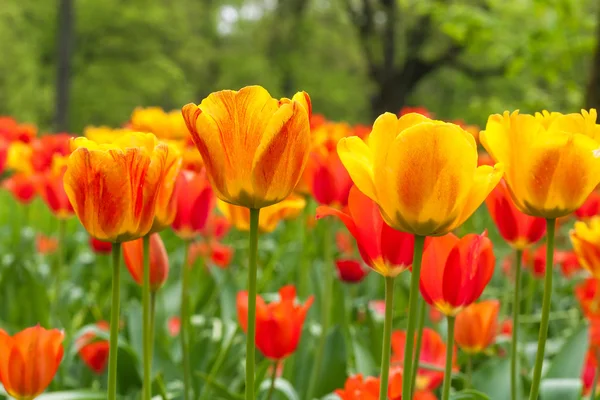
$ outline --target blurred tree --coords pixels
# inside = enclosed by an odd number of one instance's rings
[[[597,31],[596,46],[594,51],[594,55],[591,67],[591,71],[586,93],[585,108],[593,108],[600,109],[600,7],[597,13],[597,21],[596,33]]]
[[[73,38],[73,8],[71,0],[60,0],[58,17],[57,64],[56,101],[55,127],[57,131],[66,131],[68,127],[69,95],[70,85],[70,72],[71,54]]]

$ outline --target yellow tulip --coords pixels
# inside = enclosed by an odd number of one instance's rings
[[[169,112],[165,112],[161,107],[150,107],[146,108],[136,108],[132,114],[130,119],[131,129],[138,131],[154,133],[159,139],[174,139],[172,140],[184,139],[188,133],[185,122],[180,111],[176,110]]]
[[[493,166],[477,166],[477,147],[473,136],[455,124],[432,120],[420,114],[410,113],[398,118],[394,114],[385,113],[375,121],[372,132],[366,143],[358,137],[342,138],[338,144],[338,153],[356,186],[379,205],[382,215],[388,224],[398,230],[422,236],[443,235],[460,226],[481,204],[502,177],[503,167],[500,163]]]
[[[226,202],[236,205],[257,209],[280,202],[290,194],[300,179],[308,158],[311,143],[309,122],[311,110],[310,98],[305,92],[299,92],[291,99],[275,99],[261,86],[250,86],[237,91],[226,90],[213,93],[203,100],[200,105],[188,104],[182,108],[182,113],[193,140],[204,161],[208,177],[217,197]]]
[[[173,142],[168,142],[168,155],[165,162],[165,173],[163,181],[159,191],[156,206],[156,211],[155,218],[151,232],[158,232],[170,226],[174,219],[177,211],[176,202],[175,183],[181,169],[182,163],[182,156],[177,143]]]
[[[533,115],[506,112],[502,115],[496,114],[489,117],[486,128],[480,135],[481,142],[493,159],[505,165],[505,178],[516,206],[523,212],[529,215],[551,219],[566,216],[581,206],[590,193],[600,182],[600,160],[598,152],[600,145],[600,130],[596,122],[596,110],[587,112],[583,109],[581,114],[540,113]]]

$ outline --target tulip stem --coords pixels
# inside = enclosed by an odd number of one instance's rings
[[[381,376],[380,383],[380,391],[379,400],[387,400],[390,363],[391,343],[391,337],[393,321],[393,308],[394,286],[394,278],[389,276],[385,278],[385,311],[384,328],[381,365],[380,372]]]
[[[537,284],[537,280],[534,275],[533,270],[529,276],[527,297],[526,301],[525,310],[528,315],[532,315],[534,313],[533,300],[535,296],[536,288]]]
[[[545,279],[542,306],[542,315],[539,334],[537,351],[530,395],[529,400],[537,400],[539,389],[541,379],[542,367],[544,359],[545,347],[548,329],[549,316],[551,305],[553,266],[554,245],[555,231],[555,219],[547,219],[547,247],[546,262]]]
[[[597,396],[596,397],[597,391],[597,386],[599,378],[600,372],[600,365],[597,365],[592,384],[590,390],[589,400],[595,400]],[[598,357],[598,352],[596,352],[596,360]]]
[[[190,335],[189,294],[189,283],[191,267],[187,265],[189,256],[190,240],[185,240],[184,257],[182,267],[181,287],[180,322],[180,336],[182,351],[183,375],[184,386],[183,393],[183,400],[190,400],[191,380],[190,353],[190,343],[189,339]]]
[[[121,247],[121,243],[113,243],[112,248],[112,261],[113,265],[112,282],[112,292],[111,315],[110,331],[109,354],[108,387],[108,400],[116,400],[117,382],[117,365],[118,343],[118,336],[120,313],[120,267]]]
[[[515,265],[515,282],[513,308],[513,322],[511,348],[511,400],[517,400],[517,363],[518,355],[517,351],[520,308],[521,270],[522,250],[516,250],[515,254],[516,258]]]
[[[412,350],[414,346],[414,335],[417,313],[421,265],[425,240],[425,236],[415,235],[413,262],[411,277],[409,299],[409,308],[407,332],[406,337],[403,367],[404,375],[411,378],[403,380],[402,398],[410,400],[412,391],[411,386],[413,364]]]
[[[309,383],[307,394],[307,399],[313,399],[317,384],[321,376],[321,369],[323,362],[323,355],[330,323],[330,318],[334,279],[334,270],[331,252],[331,232],[328,225],[323,225],[323,283],[321,295],[321,334],[315,356],[315,363]]]
[[[442,400],[447,400],[449,399],[451,383],[452,379],[452,367],[454,343],[454,333],[455,317],[451,316],[447,316],[447,338],[446,359],[444,376],[444,380],[442,392]]]
[[[466,369],[466,379],[467,387],[472,387],[472,377],[473,365],[472,356],[469,352],[469,354],[467,354]]]
[[[255,344],[256,322],[256,287],[257,265],[258,239],[258,232],[260,209],[254,209],[250,208],[250,234],[249,257],[248,280],[248,325],[246,343],[246,381],[245,400],[255,400],[255,378],[254,374],[255,364]]]
[[[277,371],[279,364],[279,360],[274,360],[273,363],[272,367],[273,369],[271,377],[270,385],[266,400],[271,400],[272,396],[274,392],[276,379],[277,377]]]
[[[152,343],[150,342],[151,338],[150,305],[150,294],[151,290],[150,285],[150,235],[148,234],[143,237],[143,284],[142,291],[143,313],[143,400],[151,400],[151,347]]]
[[[420,355],[422,343],[422,334],[424,327],[425,318],[426,312],[426,303],[423,299],[419,299],[419,312],[417,326],[417,341],[415,349],[415,354],[413,358],[413,365],[418,366],[420,359]],[[411,393],[414,393],[415,388],[416,384],[416,380],[418,373],[418,368],[416,367],[412,370],[411,383]]]
[[[60,219],[58,223],[58,246],[56,259],[55,274],[55,292],[54,296],[55,306],[60,311],[60,306],[59,304],[62,281],[63,267],[64,262],[65,246],[66,220]]]

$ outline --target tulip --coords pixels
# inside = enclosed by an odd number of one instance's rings
[[[62,343],[64,336],[63,332],[56,329],[49,330],[36,326],[24,330],[11,337],[5,332],[0,329],[0,377],[5,390],[9,395],[18,400],[32,400],[41,394],[51,382],[58,369],[63,356],[64,350]]]
[[[413,235],[395,230],[388,225],[382,218],[376,203],[360,192],[355,186],[350,192],[347,212],[342,212],[331,207],[321,206],[317,208],[316,218],[320,219],[327,216],[335,216],[341,220],[355,240],[362,258],[369,267],[385,277],[394,277],[411,267],[413,257],[414,239]]]
[[[600,193],[597,191],[593,191],[584,202],[574,213],[577,218],[583,220],[596,216],[600,214]]]
[[[561,251],[556,253],[556,262],[560,265],[561,271],[566,278],[570,278],[579,271],[581,270],[581,266],[578,258],[576,253],[572,251]]]
[[[400,117],[409,114],[414,113],[422,115],[430,119],[434,117],[433,113],[432,113],[424,107],[418,106],[414,107],[406,106],[400,110],[399,115]]]
[[[349,283],[356,283],[360,282],[365,278],[369,271],[363,267],[361,262],[354,260],[347,260],[336,260],[336,266],[337,270],[339,279],[344,282]]]
[[[542,218],[529,216],[519,211],[512,200],[507,186],[505,182],[501,181],[487,198],[485,202],[492,217],[501,235],[506,242],[518,250],[522,250],[535,243],[542,238],[546,230],[546,221]]]
[[[163,181],[158,192],[156,203],[156,213],[151,232],[159,232],[169,226],[175,220],[177,209],[177,196],[175,192],[176,180],[180,171],[182,163],[181,153],[177,147],[170,143],[168,145],[168,155],[166,159],[164,173]]]
[[[600,319],[600,282],[594,278],[589,278],[575,286],[574,292],[576,300],[577,299],[585,317],[589,319],[589,320]]]
[[[9,144],[6,140],[0,139],[0,173],[1,175],[4,171],[7,163],[8,152],[8,148]]]
[[[210,242],[203,241],[191,243],[188,252],[188,260],[187,265],[190,267],[194,266],[199,258],[204,259],[209,258],[213,264],[222,269],[227,268],[230,264],[234,254],[234,250],[231,246],[225,245],[214,240],[208,241]]]
[[[164,284],[168,276],[169,266],[169,262],[165,246],[159,234],[155,233],[150,236],[150,283],[151,291],[155,292]],[[143,245],[143,239],[139,239],[123,243],[122,245],[125,262],[128,269],[132,277],[140,286],[143,285],[143,266],[144,262]]]
[[[59,246],[59,242],[56,238],[50,237],[40,234],[36,235],[36,251],[40,254],[48,255],[53,253],[57,250]]]
[[[592,217],[588,222],[579,221],[575,223],[574,228],[569,232],[572,245],[582,267],[592,274],[595,278],[600,279],[600,216]]]
[[[90,369],[97,374],[102,374],[108,362],[109,352],[109,340],[100,340],[95,332],[90,331],[83,334],[75,340],[75,345],[81,358]],[[109,324],[105,321],[99,321],[95,326],[96,329],[108,332],[109,330]]]
[[[552,273],[555,227],[556,219],[568,215],[580,207],[593,190],[600,182],[600,160],[596,152],[600,144],[600,127],[596,123],[596,110],[584,111],[580,114],[538,113],[534,116],[523,114],[506,112],[502,115],[497,114],[489,117],[485,131],[481,131],[480,138],[482,144],[495,161],[505,164],[506,172],[504,177],[517,208],[526,214],[547,219],[547,261],[538,346],[529,400],[537,399],[541,377],[548,328],[552,289]]]
[[[203,230],[215,205],[215,200],[212,190],[204,172],[196,172],[185,170],[178,175],[176,189],[176,212],[175,217],[172,223],[172,228],[179,237],[185,240],[191,240]]]
[[[188,134],[186,125],[180,111],[176,110],[165,112],[161,107],[154,107],[142,108],[138,107],[132,113],[130,121],[130,128],[134,130],[145,132],[150,132],[162,139],[184,139]]]
[[[473,304],[467,307],[456,316],[456,326],[455,339],[458,346],[465,352],[471,354],[475,354],[481,352],[494,343],[498,329],[498,316],[500,305],[499,300],[489,300]]]
[[[262,208],[284,200],[292,191],[298,182],[308,158],[310,146],[310,128],[311,102],[307,94],[303,92],[298,93],[291,99],[274,100],[265,89],[259,86],[250,86],[237,91],[228,90],[212,93],[198,105],[188,104],[182,108],[182,113],[193,140],[204,161],[209,179],[217,197],[224,201],[235,205],[256,209]]]
[[[82,137],[72,140],[71,145],[74,150],[68,160],[64,180],[65,190],[75,212],[83,225],[90,234],[100,240],[118,242],[133,240],[146,235],[150,230],[154,221],[158,196],[165,176],[166,162],[169,158],[169,148],[164,144],[159,143],[154,135],[141,133],[131,133],[119,137],[114,143],[101,145]]]
[[[172,337],[176,337],[180,334],[181,326],[181,320],[178,316],[174,316],[170,318],[169,317],[167,324],[168,331],[170,336]]]
[[[583,386],[583,396],[590,396],[590,399],[595,399],[597,394],[598,394],[597,377],[599,367],[598,362],[598,358],[596,353],[594,349],[589,349],[586,354],[585,361],[581,374],[581,378]]]
[[[300,196],[292,194],[290,197],[276,204],[266,207],[262,209],[259,217],[258,226],[259,231],[263,233],[268,233],[274,231],[280,221],[286,219],[293,219],[299,216],[306,205],[306,200]],[[233,205],[219,200],[217,203],[217,207],[228,220],[233,225],[240,231],[246,231],[250,230],[250,209]]]
[[[289,285],[279,289],[280,300],[267,305],[261,297],[257,295],[257,315],[256,346],[262,352],[264,356],[273,360],[280,360],[292,354],[296,349],[299,342],[306,313],[314,301],[311,295],[303,306],[295,304],[296,290],[294,286]],[[248,293],[244,291],[237,294],[237,310],[239,322],[245,333],[248,328]]]
[[[133,131],[127,128],[115,129],[109,127],[103,126],[87,126],[84,130],[84,136],[88,139],[98,144],[108,144],[112,143],[120,137],[128,135],[132,133]]]
[[[344,206],[347,204],[349,192],[353,184],[336,151],[324,155],[317,153],[312,154],[316,164],[313,171],[312,194],[318,203],[324,205],[333,205]]]
[[[35,181],[38,193],[50,210],[58,219],[63,220],[72,216],[74,212],[73,208],[66,193],[63,182],[63,178],[66,170],[66,160],[59,156],[54,158],[52,169],[41,173]]]
[[[90,236],[89,242],[92,249],[95,253],[100,254],[110,254],[112,250],[112,243],[110,242],[102,241]]]
[[[20,124],[13,118],[5,116],[0,116],[0,137],[10,142],[19,141],[24,143],[28,143],[35,137],[37,133],[37,129],[34,125],[30,124]]]
[[[33,171],[38,172],[43,172],[53,168],[53,164],[56,164],[55,157],[60,159],[69,155],[70,153],[70,141],[73,136],[66,133],[59,133],[57,134],[46,135],[35,139],[30,143],[31,153],[30,160]]]
[[[17,173],[12,175],[3,182],[5,188],[9,190],[18,202],[27,205],[31,203],[35,196],[36,192],[33,176],[27,174],[21,173]]]
[[[419,362],[443,368],[446,362],[447,353],[447,348],[441,336],[433,329],[426,327],[423,331],[423,339],[422,348],[419,359]],[[443,372],[422,368],[418,368],[415,391],[424,390],[437,390],[445,376]],[[406,338],[407,334],[406,331],[395,331],[392,336],[391,347],[392,345],[392,362],[401,364],[404,357]],[[453,370],[457,371],[456,358],[456,350],[452,347],[452,357]]]
[[[30,144],[18,141],[14,141],[8,145],[6,159],[6,167],[10,170],[16,173],[22,173],[30,175],[34,173],[32,161],[33,155],[33,150]]]
[[[344,388],[335,390],[334,393],[342,400],[377,400],[380,396],[380,379],[373,377],[363,378],[362,374],[358,374],[348,378],[345,383]],[[401,400],[402,376],[402,372],[397,370],[392,372],[390,379],[390,386],[387,393],[387,398],[391,400]],[[413,400],[436,400],[437,398],[431,391],[425,390],[419,390],[414,393]]]

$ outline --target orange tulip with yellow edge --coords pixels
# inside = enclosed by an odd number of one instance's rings
[[[552,219],[566,216],[580,207],[600,181],[600,126],[596,124],[597,111],[593,109],[588,112],[582,109],[581,114],[539,113],[532,115],[506,112],[502,115],[496,114],[489,117],[485,131],[480,132],[480,140],[482,144],[495,161],[505,164],[505,178],[516,206],[521,211],[529,215]]]
[[[395,229],[422,236],[443,235],[458,227],[478,208],[502,177],[503,164],[477,166],[477,146],[473,136],[455,124],[432,120],[420,114],[410,113],[399,118],[388,112],[378,117],[366,142],[357,137],[342,138],[337,146],[340,157],[356,186],[365,194],[377,203],[386,222]]]
[[[570,232],[570,237],[573,247],[581,266],[591,273],[594,278],[600,279],[600,217],[596,216],[586,222],[580,221],[575,222],[574,228]]]
[[[284,200],[293,190],[299,181],[307,161],[311,145],[310,125],[311,105],[309,96],[304,92],[297,93],[291,100],[286,98],[279,100],[275,99],[261,86],[249,86],[238,91],[226,90],[212,93],[198,105],[188,104],[182,108],[182,113],[193,140],[203,159],[209,180],[218,198],[231,204],[255,209],[266,207]]]
[[[154,221],[158,197],[165,175],[166,164],[169,157],[169,149],[167,145],[159,142],[153,134],[133,132],[121,136],[111,144],[99,144],[82,137],[72,140],[71,145],[73,151],[68,160],[64,180],[65,190],[76,214],[89,234],[99,240],[114,242],[122,242],[136,239],[149,233]]]
[[[170,226],[174,219],[177,211],[177,198],[175,189],[177,178],[181,169],[182,161],[181,153],[176,144],[172,142],[168,142],[168,155],[166,159],[164,177],[162,184],[158,193],[158,197],[156,203],[156,213],[151,232],[158,232]]]
[[[306,205],[306,200],[301,196],[292,194],[286,199],[278,203],[262,209],[259,216],[259,232],[268,233],[274,231],[281,220],[293,219],[299,216]],[[250,231],[250,209],[243,207],[235,206],[219,200],[217,206],[219,210],[228,220],[237,229],[241,231]]]
[[[472,304],[464,309],[456,316],[455,327],[455,342],[464,352],[473,354],[482,352],[494,343],[498,330],[498,316],[500,305],[499,300],[488,300]]]

